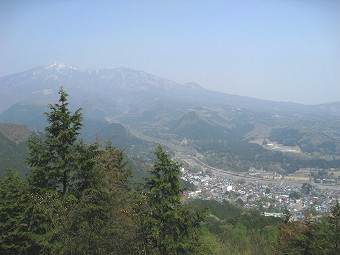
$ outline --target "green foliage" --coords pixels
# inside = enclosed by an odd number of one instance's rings
[[[15,172],[8,170],[5,175],[4,179],[0,181],[0,231],[1,235],[0,240],[0,254],[22,254],[26,251],[28,243],[30,239],[27,219],[23,216],[30,202],[30,197],[28,196],[26,187]]]
[[[330,216],[315,222],[310,218],[303,222],[290,222],[288,211],[284,221],[270,217],[265,217],[257,211],[247,211],[226,201],[222,202],[195,200],[186,204],[182,203],[184,191],[179,163],[172,161],[169,156],[159,145],[155,152],[156,159],[142,190],[131,191],[131,169],[127,164],[122,150],[117,149],[109,142],[102,148],[98,143],[86,144],[79,139],[83,116],[79,110],[72,114],[68,108],[67,93],[61,88],[59,104],[50,105],[50,112],[46,114],[48,125],[43,136],[33,136],[28,143],[29,152],[28,163],[32,170],[28,180],[22,180],[12,171],[7,171],[0,183],[0,253],[5,255],[9,254],[28,255],[56,254],[65,255],[93,255],[97,254],[108,255],[118,254],[123,255],[169,255],[200,254],[204,255],[225,254],[231,255],[262,254],[339,254],[339,229],[340,209],[339,202],[335,205]],[[256,152],[256,146],[247,148],[251,156]],[[309,193],[313,190],[306,184],[302,192]],[[245,125],[241,133],[252,128]],[[211,209],[208,218],[205,208]],[[291,193],[292,198],[299,195]]]
[[[290,193],[289,196],[290,198],[295,199],[299,199],[303,196],[299,193],[300,192],[294,191]]]
[[[1,234],[0,248],[1,254],[48,254],[48,253],[53,245],[53,232],[51,226],[53,222],[48,212],[50,211],[54,204],[53,197],[55,195],[49,192],[43,197],[37,194],[31,193],[26,183],[18,178],[18,177],[14,172],[9,171],[1,182],[0,187],[1,204],[0,208],[1,222],[0,227],[2,235]],[[56,211],[52,212],[55,216]]]
[[[82,167],[82,162],[78,157],[82,155],[84,147],[77,143],[77,139],[81,125],[82,116],[79,109],[74,113],[72,115],[68,108],[68,104],[67,100],[68,94],[62,88],[58,91],[60,96],[59,104],[49,105],[51,112],[45,113],[49,124],[45,129],[45,136],[43,140],[38,137],[34,137],[28,142],[29,152],[28,162],[32,169],[30,179],[31,187],[39,189],[60,189],[62,194],[66,193],[72,184],[72,180],[71,179],[76,169]]]
[[[219,252],[216,254],[257,254],[261,255],[266,254],[273,254],[275,249],[277,246],[278,230],[277,226],[281,223],[281,220],[271,217],[266,217],[255,211],[250,211],[246,212],[240,208],[225,201],[221,203],[216,201],[209,201],[196,200],[189,202],[200,208],[207,206],[210,210],[210,217],[207,218],[204,225],[207,231],[215,237],[213,246]]]
[[[272,130],[268,138],[273,141],[275,141],[286,146],[294,146],[298,145],[299,141],[303,138],[304,134],[299,132],[299,130],[295,129],[281,128],[277,128]]]
[[[51,112],[46,114],[49,125],[45,129],[44,137],[33,136],[28,142],[29,152],[28,162],[32,169],[27,186],[25,181],[21,181],[11,171],[1,183],[1,228],[5,234],[1,240],[1,249],[7,254],[130,254],[126,248],[130,242],[135,242],[135,235],[127,232],[133,230],[135,224],[131,217],[133,211],[130,207],[131,201],[128,181],[131,171],[123,161],[123,152],[108,144],[104,149],[100,149],[98,144],[86,144],[78,139],[82,116],[79,110],[72,114],[68,108],[67,93],[60,88],[60,95],[59,104],[50,105]]]
[[[223,252],[223,246],[220,241],[217,235],[214,234],[210,232],[205,228],[203,228],[198,238],[198,242],[200,243],[202,248],[201,247],[202,254],[212,255],[216,255],[225,254],[227,253]]]
[[[186,208],[181,205],[181,198],[184,191],[180,184],[180,165],[176,162],[172,161],[159,145],[157,147],[155,153],[157,160],[154,164],[154,168],[150,171],[150,175],[145,185],[145,190],[146,206],[145,211],[146,215],[143,220],[144,231],[146,235],[145,246],[145,252],[148,254],[199,254],[198,234],[200,229],[200,225],[204,218],[204,213],[200,213],[195,211],[190,208]]]
[[[218,254],[256,254],[261,255],[268,254],[273,254],[275,249],[277,246],[277,227],[269,224],[261,228],[249,228],[240,221],[238,221],[235,219],[230,223],[224,221],[212,215],[211,217],[208,217],[204,226],[208,231],[211,234],[215,237],[214,242],[214,247],[218,250]],[[209,244],[206,248],[210,248]]]
[[[195,207],[199,210],[203,210],[207,208],[209,209],[210,213],[213,213],[212,214],[220,219],[225,220],[228,222],[235,222],[235,218],[236,220],[241,214],[242,210],[238,207],[231,204],[227,201],[225,200],[221,203],[217,201],[213,200],[200,200],[199,199],[195,200],[189,201],[189,205],[191,205]]]
[[[325,254],[329,254],[334,255],[339,254],[340,234],[339,228],[340,216],[340,207],[338,201],[332,209],[330,216],[322,218],[318,220],[313,220],[309,214],[305,220],[300,222],[292,222],[286,221],[279,229],[279,234],[278,239],[279,245],[277,246],[278,250],[278,254],[306,254],[310,255]]]
[[[339,254],[340,252],[340,205],[338,200],[333,208],[332,208],[330,217],[329,218],[330,229],[330,233],[329,237],[331,242],[331,249],[334,255],[335,254]]]
[[[172,129],[174,130],[174,134],[178,135],[179,137],[192,139],[197,140],[222,139],[228,133],[227,129],[197,115],[195,112],[191,111],[185,115],[179,120],[172,123]]]

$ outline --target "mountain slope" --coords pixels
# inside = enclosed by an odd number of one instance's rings
[[[314,106],[308,106],[297,104],[275,102],[227,94],[208,90],[195,83],[181,84],[149,74],[145,72],[126,68],[104,69],[91,70],[75,68],[64,64],[54,64],[38,67],[21,73],[10,75],[0,78],[0,113],[17,103],[45,104],[56,101],[58,89],[63,86],[70,95],[70,100],[77,106],[86,108],[90,116],[103,116],[127,113],[140,113],[153,108],[159,101],[166,100],[175,104],[179,102],[188,105],[223,106],[239,107],[256,111],[279,113],[293,113],[298,112],[312,114],[324,114],[340,116],[340,109],[336,106],[340,103]]]
[[[27,173],[28,167],[25,161],[26,157],[26,152],[27,148],[25,142],[32,133],[33,132],[26,127],[21,125],[7,124],[0,124],[0,177],[4,175],[5,170],[9,168],[20,172],[23,174]]]
[[[25,125],[29,127],[34,130],[39,130],[43,129],[46,125],[46,121],[44,116],[44,112],[48,111],[47,105],[24,104],[20,103],[16,103],[6,110],[0,114],[0,122],[5,123],[13,123],[18,124]]]
[[[195,112],[191,111],[186,114],[178,120],[171,123],[171,126],[173,130],[172,132],[182,138],[186,138],[199,140],[218,139],[225,139],[228,132],[229,131],[225,128],[205,118],[201,117]]]
[[[81,131],[81,138],[89,142],[93,142],[98,141],[102,143],[108,141],[112,142],[114,146],[120,149],[129,150],[133,146],[139,145],[143,145],[144,142],[133,135],[122,125],[119,123],[109,123],[101,121],[97,121],[85,120],[83,127]]]

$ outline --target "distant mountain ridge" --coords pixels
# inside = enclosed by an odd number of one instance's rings
[[[340,116],[340,102],[312,106],[308,106],[300,104],[276,102],[234,95],[208,90],[193,82],[181,84],[149,74],[145,72],[122,67],[111,69],[81,69],[63,64],[52,64],[31,69],[27,71],[10,75],[0,78],[0,113],[17,103],[36,104],[45,104],[56,101],[58,89],[63,86],[70,95],[70,98],[75,105],[86,108],[88,112],[101,117],[114,114],[143,112],[151,109],[161,101],[165,100],[170,103],[201,104],[208,106],[226,106],[239,107],[256,111],[267,111],[275,113],[298,112],[310,114],[323,114]]]
[[[47,104],[58,102],[58,91],[61,86],[69,93],[70,111],[81,107],[85,118],[81,137],[87,141],[100,141],[111,140],[114,145],[139,158],[148,159],[147,153],[156,142],[177,149],[183,146],[184,151],[196,152],[200,154],[207,164],[224,169],[239,171],[247,171],[250,167],[265,168],[271,171],[293,172],[302,167],[340,167],[340,102],[310,106],[300,104],[269,101],[234,95],[208,90],[193,82],[181,84],[140,71],[126,68],[87,70],[60,64],[39,67],[20,73],[0,78],[0,123],[15,123],[29,126],[33,130],[41,130],[47,125],[43,112],[48,111]],[[16,149],[16,142],[9,139],[1,133],[2,147],[12,155]],[[285,146],[296,146],[299,153],[291,154]],[[281,146],[274,149],[263,144],[276,142]],[[10,158],[3,154],[2,160]]]

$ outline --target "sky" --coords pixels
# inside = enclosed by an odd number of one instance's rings
[[[64,63],[75,67],[88,69],[126,67],[144,71],[179,83],[196,82],[206,88],[233,94],[277,101],[294,102],[308,104],[316,104],[340,101],[340,1],[334,0],[208,0],[204,1],[198,0],[147,0],[143,1],[121,0],[112,1],[96,0],[36,0],[0,0],[0,76],[21,72],[37,66],[55,63]]]

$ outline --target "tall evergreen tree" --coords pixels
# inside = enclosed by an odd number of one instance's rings
[[[146,198],[146,210],[147,214],[145,218],[144,226],[146,235],[145,250],[146,254],[160,254],[164,255],[191,254],[199,254],[199,245],[197,241],[198,233],[200,228],[200,224],[203,220],[204,216],[203,214],[182,206],[181,200],[184,190],[180,184],[180,164],[171,160],[167,154],[163,150],[161,146],[157,146],[155,153],[157,159],[152,170],[150,171],[151,177],[147,179],[145,186]]]
[[[50,105],[50,112],[46,113],[48,124],[42,137],[37,136],[30,139],[28,144],[29,150],[28,162],[32,170],[29,176],[29,185],[33,202],[28,210],[32,215],[29,226],[33,242],[35,246],[34,254],[109,254],[116,252],[123,254],[123,242],[125,246],[132,240],[126,230],[123,231],[123,226],[133,226],[129,216],[125,216],[125,212],[129,211],[128,207],[129,201],[128,179],[130,175],[130,171],[123,160],[123,152],[116,149],[111,145],[107,145],[104,149],[100,149],[99,144],[86,144],[78,138],[83,119],[80,108],[72,114],[68,107],[68,94],[61,88],[59,92],[59,103]]]
[[[79,132],[82,126],[81,120],[83,119],[80,108],[72,114],[68,107],[69,104],[67,100],[68,94],[61,88],[59,91],[59,104],[49,104],[50,112],[45,113],[49,124],[45,129],[44,137],[33,137],[28,141],[29,153],[28,162],[31,167],[30,181],[31,187],[37,190],[44,189],[59,190],[63,195],[77,182],[73,179],[77,176],[77,171],[84,170],[80,168],[92,168],[93,162],[86,161],[84,166],[84,154],[89,153],[86,149],[85,145],[79,144],[78,139]],[[94,148],[90,148],[92,153]],[[90,158],[94,158],[92,154]],[[86,163],[90,163],[89,167]]]

